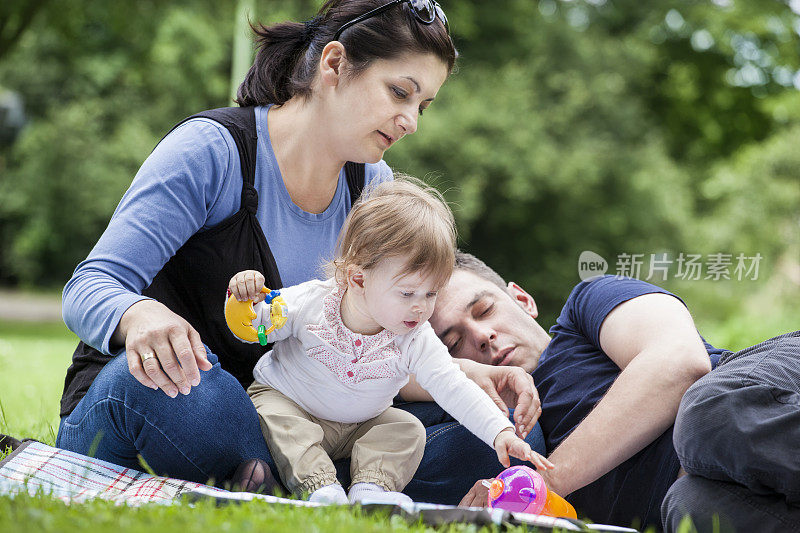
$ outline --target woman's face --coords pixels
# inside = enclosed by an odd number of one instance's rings
[[[334,126],[335,150],[347,160],[356,162],[375,163],[382,159],[385,150],[403,137],[416,131],[423,111],[431,104],[448,75],[446,64],[432,54],[409,54],[396,59],[375,61],[368,68],[355,78],[342,77],[336,87],[331,92],[330,109]]]

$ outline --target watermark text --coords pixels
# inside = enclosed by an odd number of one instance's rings
[[[621,253],[617,255],[613,272],[609,272],[609,263],[599,254],[587,250],[580,254],[578,262],[578,274],[583,281],[610,273],[620,277],[627,277],[656,282],[677,279],[690,281],[699,280],[722,281],[720,280],[753,281],[758,280],[760,263],[763,257],[760,253],[749,255],[742,253],[724,253],[720,252],[708,254],[680,253],[676,257],[666,253]]]

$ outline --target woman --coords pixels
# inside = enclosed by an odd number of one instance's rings
[[[66,380],[57,446],[139,469],[139,455],[158,473],[199,481],[228,479],[241,460],[256,457],[269,459],[253,407],[242,387],[252,381],[252,368],[260,349],[234,342],[222,322],[222,301],[229,277],[239,270],[252,269],[269,272],[271,289],[319,277],[320,260],[331,256],[341,224],[362,184],[391,179],[391,171],[381,159],[385,150],[404,136],[416,132],[419,114],[431,104],[457,59],[442,10],[434,2],[414,0],[329,0],[312,21],[256,28],[260,50],[238,93],[236,111],[212,112],[183,122],[166,136],[143,165],[90,256],[79,265],[63,294],[65,323],[86,342],[77,349]],[[479,369],[470,378],[500,382],[503,371]],[[536,389],[518,377],[515,387],[527,401]]]

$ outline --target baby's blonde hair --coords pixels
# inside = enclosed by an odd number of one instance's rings
[[[346,218],[338,240],[336,257],[328,266],[328,271],[342,287],[346,285],[347,270],[351,266],[358,266],[364,269],[375,267],[382,260],[391,257],[406,257],[401,275],[417,273],[434,276],[438,287],[444,286],[452,273],[455,260],[456,230],[453,215],[441,193],[420,180],[396,172],[393,181],[385,182],[365,190]]]

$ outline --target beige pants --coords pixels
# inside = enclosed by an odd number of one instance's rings
[[[332,461],[351,456],[351,479],[353,484],[361,482],[377,484],[389,491],[401,491],[412,478],[422,459],[426,437],[425,429],[420,421],[409,413],[391,407],[375,418],[359,423],[340,423],[320,419],[308,413],[297,404],[278,391],[255,381],[247,390],[256,408],[261,422],[261,428],[284,485],[295,493],[312,492],[323,486],[337,483],[336,471]]]

